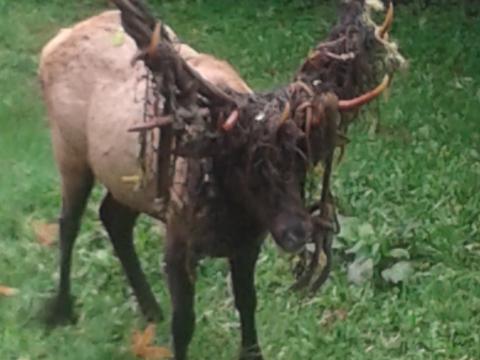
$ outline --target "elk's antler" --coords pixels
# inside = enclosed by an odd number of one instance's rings
[[[347,100],[338,100],[338,107],[339,111],[349,111],[355,109],[364,105],[375,99],[377,97],[384,91],[385,91],[388,86],[390,82],[390,77],[386,74],[383,81],[374,89],[353,99]]]
[[[132,61],[142,60],[153,74],[154,94],[157,100],[154,120],[130,130],[144,132],[157,127],[161,129],[157,156],[158,186],[159,196],[168,200],[168,186],[171,179],[171,165],[176,156],[203,157],[218,156],[219,150],[213,146],[212,138],[236,128],[238,136],[222,137],[233,147],[254,143],[251,139],[260,139],[270,146],[278,146],[267,142],[277,137],[271,135],[280,127],[293,123],[302,133],[306,139],[305,152],[310,163],[315,165],[322,161],[324,168],[322,194],[317,208],[311,210],[314,227],[313,243],[314,250],[308,262],[309,252],[304,253],[304,267],[294,288],[308,287],[313,291],[317,290],[327,278],[331,267],[331,245],[334,233],[338,228],[333,198],[330,191],[330,177],[334,152],[339,140],[338,134],[343,128],[341,113],[354,110],[378,97],[389,86],[390,78],[387,74],[380,85],[362,95],[363,90],[370,86],[384,68],[364,66],[373,58],[370,47],[366,46],[363,40],[376,37],[380,45],[388,45],[387,36],[393,20],[393,7],[391,3],[383,24],[377,27],[365,17],[365,8],[359,6],[363,1],[352,2],[353,6],[347,7],[340,23],[331,33],[327,42],[321,43],[301,67],[293,83],[286,88],[269,94],[238,94],[233,91],[226,92],[205,79],[191,67],[177,52],[167,29],[152,16],[142,0],[112,0],[121,11],[122,22],[125,30],[135,41],[140,50]],[[163,97],[162,110],[159,114],[159,96]]]
[[[154,89],[153,93],[154,101],[153,116],[154,120],[131,129],[142,134],[154,128],[161,128],[157,146],[157,162],[156,166],[157,180],[157,198],[165,204],[169,201],[171,185],[175,160],[177,156],[190,156],[199,157],[206,156],[207,149],[212,140],[211,132],[218,131],[218,114],[235,112],[238,106],[235,100],[223,91],[206,80],[186,63],[174,48],[173,42],[166,28],[154,18],[142,0],[112,0],[121,12],[121,18],[124,29],[134,40],[140,50],[132,60],[133,64],[141,59],[150,70],[153,78]],[[228,124],[224,124],[223,128],[227,130],[235,124],[236,120],[231,116]],[[144,135],[141,139],[145,144]]]
[[[187,82],[194,83],[198,88],[199,94],[206,98],[211,105],[230,106],[236,106],[235,100],[223,91],[206,80],[185,62],[177,53],[173,48],[172,41],[167,34],[163,26],[157,23],[142,0],[112,0],[121,12],[122,23],[125,30],[135,41],[141,51],[135,56],[134,61],[143,60],[152,72],[171,71],[171,67],[175,67],[177,77],[181,73]],[[163,48],[158,48],[161,43]],[[165,50],[170,47],[170,51]],[[169,66],[169,70],[164,68]]]
[[[118,8],[121,11],[122,23],[125,30],[135,41],[139,49],[144,49],[150,42],[152,31],[156,23],[156,19],[151,14],[149,10],[141,0],[111,0]]]

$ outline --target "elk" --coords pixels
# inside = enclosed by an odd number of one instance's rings
[[[185,360],[195,324],[194,305],[195,264],[203,257],[226,257],[230,264],[235,305],[240,314],[241,328],[241,360],[263,360],[258,342],[255,321],[256,298],[254,280],[255,265],[264,238],[269,232],[280,248],[289,253],[305,254],[307,245],[315,242],[317,262],[320,250],[329,253],[328,239],[322,242],[329,226],[306,205],[304,189],[307,174],[318,162],[329,170],[341,119],[376,97],[388,84],[388,78],[372,91],[367,91],[381,72],[393,70],[392,54],[400,56],[385,37],[391,25],[391,10],[383,26],[378,27],[365,16],[370,7],[361,0],[352,0],[345,5],[339,22],[326,43],[321,43],[303,64],[293,83],[271,94],[255,94],[229,64],[210,55],[200,53],[179,41],[171,29],[158,25],[140,0],[113,0],[122,12],[109,11],[64,30],[46,45],[42,52],[39,73],[48,114],[55,160],[61,177],[62,203],[60,222],[60,277],[57,294],[48,304],[47,321],[53,325],[69,323],[73,317],[73,304],[70,291],[70,276],[72,252],[84,209],[95,179],[108,190],[98,213],[144,315],[149,321],[161,320],[163,315],[141,268],[133,243],[133,230],[137,217],[142,213],[163,221],[166,225],[165,266],[172,303],[172,331],[175,360]],[[324,175],[321,208],[323,215],[331,197]],[[128,33],[121,44],[113,44],[112,40],[122,28]],[[301,282],[311,283],[313,264]],[[370,59],[386,53],[385,60],[369,63]],[[165,134],[177,134],[174,142],[165,140]],[[149,110],[156,114],[142,123]],[[200,145],[194,141],[182,141],[193,138],[204,140]],[[156,143],[160,139],[159,148],[144,145]],[[209,120],[206,130],[197,128]],[[316,286],[325,280],[326,271],[322,271],[322,279]],[[187,124],[179,130],[180,119]]]

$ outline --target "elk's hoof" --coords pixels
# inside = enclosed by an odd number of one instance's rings
[[[257,346],[254,347],[242,349],[239,360],[264,360],[263,356],[262,356],[260,348]]]
[[[142,313],[145,318],[148,322],[160,322],[164,320],[163,312],[162,311],[160,307],[157,303],[148,306],[144,306],[140,309],[142,309]]]
[[[44,322],[48,327],[53,328],[53,327],[70,325],[75,323],[76,319],[74,315],[74,299],[70,296],[56,296],[46,302],[43,317]]]

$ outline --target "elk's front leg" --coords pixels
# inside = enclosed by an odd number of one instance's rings
[[[236,307],[240,314],[241,326],[242,346],[241,351],[240,360],[261,360],[263,359],[258,342],[255,322],[256,300],[256,294],[254,280],[255,266],[260,248],[256,247],[242,251],[238,251],[230,260],[233,289]]]
[[[184,244],[174,236],[168,236],[167,242],[166,261],[166,268],[168,283],[172,304],[172,331],[175,360],[187,360],[188,347],[193,335],[195,325],[194,298],[195,286],[194,281],[195,263],[190,257],[185,244]]]

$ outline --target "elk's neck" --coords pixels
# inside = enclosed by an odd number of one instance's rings
[[[243,181],[241,167],[226,163],[222,160],[203,160],[191,159],[185,160],[187,171],[180,193],[177,192],[177,198],[172,202],[169,223],[173,222],[188,232],[192,242],[192,248],[197,257],[209,256],[214,257],[222,257],[229,256],[230,252],[241,246],[247,246],[253,242],[260,243],[266,235],[266,230],[256,218],[254,212],[245,205],[245,197],[242,191]]]

